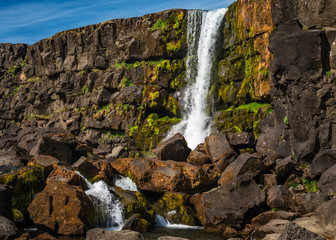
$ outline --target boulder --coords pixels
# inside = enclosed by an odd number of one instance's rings
[[[318,182],[317,183],[318,188],[324,193],[328,195],[336,193],[336,164],[334,165],[324,172],[322,174]]]
[[[83,235],[86,231],[94,226],[94,208],[92,203],[86,195],[82,188],[77,186],[73,186],[65,182],[59,181],[50,181],[42,192],[38,193],[28,208],[29,213],[31,218],[38,227],[47,231],[51,231],[58,234],[67,235]]]
[[[141,218],[141,215],[139,214],[134,214],[124,222],[122,229],[125,230],[133,230],[139,232],[150,232],[152,229],[152,224],[145,219]]]
[[[205,138],[205,148],[206,152],[213,163],[218,165],[221,171],[222,171],[237,157],[237,153],[234,151],[229,142],[227,139],[226,135],[222,134],[223,133],[219,133],[217,134],[213,134]]]
[[[307,192],[309,193],[297,194],[295,196],[296,203],[300,208],[302,213],[309,213],[313,212],[322,205],[329,200],[328,196],[321,192]]]
[[[127,220],[136,214],[138,214],[143,219],[144,219],[151,224],[153,224],[155,218],[154,209],[153,207],[142,193],[138,192],[129,191],[120,189],[117,189],[116,193],[120,202],[123,207],[124,211],[124,215]]]
[[[290,221],[286,220],[278,219],[272,219],[266,224],[260,227],[252,233],[249,237],[249,239],[262,239],[266,236],[270,234],[281,234],[283,230]]]
[[[292,206],[293,201],[293,197],[289,190],[282,185],[278,185],[271,188],[267,191],[267,206],[272,209],[276,209],[287,210],[291,208]]]
[[[232,146],[242,148],[250,147],[254,147],[255,143],[255,135],[252,133],[244,132],[241,132],[237,133],[228,133],[227,136],[229,142]]]
[[[74,172],[74,171],[68,169],[67,167],[63,166],[57,166],[49,175],[46,181],[47,183],[53,181],[62,181],[67,183],[71,185],[80,186],[86,186],[86,184],[82,177]]]
[[[72,165],[72,169],[78,171],[82,174],[91,182],[96,182],[102,180],[103,180],[109,184],[110,180],[114,177],[113,170],[110,164],[107,160],[104,160],[94,161],[82,156],[81,158]]]
[[[310,175],[312,179],[314,179],[318,177],[325,171],[331,167],[336,164],[336,149],[327,149],[317,154],[314,158],[311,164],[310,169]]]
[[[280,211],[270,211],[264,212],[253,218],[251,222],[253,228],[255,228],[255,229],[267,224],[270,221],[274,219],[288,220],[290,221],[294,219],[294,218],[298,216],[298,214],[296,213],[279,210]]]
[[[333,210],[331,209],[335,209],[336,205],[336,199],[333,199],[329,201],[320,206],[315,212],[316,212],[316,218],[317,222],[325,226],[328,225],[335,226],[336,224],[336,216]]]
[[[186,160],[191,152],[191,149],[189,148],[185,139],[181,133],[178,133],[174,135],[174,136],[167,140],[159,144],[153,151],[156,156],[161,160],[187,161]]]
[[[229,224],[237,225],[242,223],[247,219],[248,219],[258,212],[258,208],[265,202],[265,195],[261,189],[260,189],[251,175],[247,176],[243,175],[244,176],[238,176],[236,179],[225,185],[211,190],[211,191],[200,194],[194,195],[191,200],[192,204],[194,204],[199,219],[204,227],[222,232]]]
[[[0,184],[0,215],[1,215],[8,219],[13,220],[12,203],[12,190],[10,187]]]
[[[0,158],[0,166],[23,166],[25,165],[21,162],[20,158],[19,158],[15,155],[1,155]]]
[[[237,159],[232,162],[224,171],[221,176],[218,182],[219,185],[222,186],[228,183],[234,179],[238,176],[247,173],[249,173],[253,175],[253,177],[257,176],[260,173],[265,169],[265,166],[261,157],[259,154],[254,154],[244,153],[240,155],[239,155]]]
[[[277,160],[276,163],[274,170],[275,173],[278,177],[280,179],[283,177],[295,168],[297,161],[291,156],[287,157],[286,158]]]
[[[124,240],[144,240],[144,237],[138,232],[133,231],[129,230],[115,231],[111,231],[104,229],[99,228],[95,228],[88,231],[87,230],[86,236],[86,240],[109,240],[113,239]]]
[[[167,191],[188,193],[201,192],[209,190],[216,185],[215,181],[209,178],[208,176],[201,167],[189,164],[185,162],[165,161],[149,158],[139,158],[137,159],[129,158],[119,159],[111,163],[111,166],[120,174],[131,178],[136,183],[138,188],[146,191],[165,192]]]
[[[195,150],[191,151],[186,161],[191,164],[199,166],[204,166],[202,165],[207,164],[211,163],[211,161],[207,155],[208,154],[200,152],[198,151]]]
[[[31,149],[30,154],[31,155],[35,156],[40,155],[47,155],[52,156],[56,158],[60,161],[61,164],[68,166],[72,164],[73,163],[72,156],[72,152],[69,146],[62,142],[60,142],[45,136],[39,139],[34,147]]]
[[[13,222],[3,216],[0,215],[0,239],[9,240],[16,238],[14,237],[19,234],[19,230],[18,229]]]
[[[190,205],[189,200],[189,196],[183,193],[165,193],[154,205],[155,213],[167,219],[170,223],[187,225],[194,226],[199,224],[197,218],[196,213]]]
[[[298,239],[303,240],[324,240],[326,239],[300,226],[293,222],[289,222],[291,223],[288,223],[278,239],[279,240],[294,240]]]
[[[44,169],[45,175],[46,176],[50,175],[49,174],[53,169],[53,167],[61,163],[60,162],[57,158],[51,156],[45,155],[38,155],[29,160],[29,161],[27,165],[30,166],[42,167]]]

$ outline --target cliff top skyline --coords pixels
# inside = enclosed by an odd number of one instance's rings
[[[55,1],[51,0],[46,0],[42,1],[32,0],[25,1],[19,0],[11,1],[0,1],[0,21],[3,25],[0,29],[0,43],[21,43],[32,44],[40,40],[51,36],[58,32],[70,29],[98,23],[113,19],[133,17],[141,16],[146,14],[174,8],[195,9],[200,9],[209,10],[221,8],[226,8],[235,0],[224,0],[220,1],[214,0],[187,0],[185,1],[173,0],[161,2],[157,1],[141,0],[136,1],[132,0],[102,0],[98,1],[84,0],[80,1],[60,0]]]

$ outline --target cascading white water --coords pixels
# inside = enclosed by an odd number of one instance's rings
[[[116,174],[116,178],[114,184],[114,185],[123,189],[123,190],[134,191],[138,191],[136,184],[128,177],[124,177]]]
[[[104,181],[100,181],[92,184],[83,176],[79,172],[75,172],[80,175],[85,181],[89,190],[85,191],[86,195],[90,198],[94,205],[95,209],[95,215],[96,225],[107,228],[113,230],[121,230],[124,222],[123,212],[123,208],[119,201],[115,197],[109,190],[108,187]]]
[[[204,229],[203,227],[197,226],[192,226],[180,224],[175,224],[171,223],[166,219],[159,215],[157,215],[155,219],[155,226],[160,227],[168,228],[179,229],[192,229],[190,230]]]
[[[219,10],[207,11],[188,11],[187,41],[188,45],[188,55],[186,65],[187,68],[186,75],[187,86],[183,93],[183,97],[180,103],[182,107],[183,120],[178,124],[172,127],[167,137],[168,138],[179,132],[183,134],[187,141],[190,148],[194,149],[198,144],[203,142],[205,137],[210,134],[211,118],[207,112],[207,95],[209,91],[213,68],[213,63],[216,57],[216,47],[218,39],[218,32],[223,20],[226,9],[217,9]]]

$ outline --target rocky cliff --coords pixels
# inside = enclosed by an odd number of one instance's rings
[[[129,143],[130,136],[134,137],[136,149],[147,150],[158,143],[168,129],[171,124],[180,121],[176,118],[178,111],[178,104],[173,95],[175,91],[183,85],[184,65],[184,59],[186,52],[186,12],[182,10],[171,10],[155,14],[151,14],[137,18],[113,20],[99,24],[62,32],[30,46],[22,44],[0,44],[1,94],[0,128],[4,131],[14,124],[23,127],[50,127],[61,128],[77,135],[80,141],[92,147],[99,147],[102,153],[106,153],[116,145],[127,147],[135,144]]]
[[[19,235],[18,230],[10,220],[23,227],[34,222],[41,229],[52,234],[82,235],[97,222],[96,201],[85,194],[85,181],[74,171],[79,171],[90,183],[102,181],[111,187],[123,206],[127,220],[123,228],[149,232],[157,212],[174,223],[191,225],[200,224],[209,230],[220,232],[226,237],[240,237],[244,239],[333,239],[336,233],[335,203],[336,133],[335,113],[336,97],[336,5],[333,0],[238,0],[228,8],[220,35],[221,45],[218,49],[217,71],[211,83],[208,96],[214,97],[213,133],[194,149],[190,149],[182,135],[178,134],[159,144],[171,126],[180,121],[179,105],[175,94],[184,86],[185,64],[187,49],[186,36],[187,10],[170,10],[137,18],[113,20],[103,23],[63,32],[30,46],[22,44],[0,44],[0,127],[1,131],[0,184],[0,208],[0,237]],[[124,189],[116,184],[117,174],[131,178],[139,191]],[[87,234],[93,239],[116,233],[94,229]],[[155,157],[148,156],[146,152],[154,148]],[[134,233],[135,239],[142,239],[141,235]],[[34,240],[36,233],[25,238]]]

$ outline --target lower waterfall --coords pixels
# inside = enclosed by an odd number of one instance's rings
[[[210,134],[210,130],[212,119],[209,113],[207,101],[207,97],[209,90],[214,68],[213,64],[216,59],[216,47],[219,33],[218,32],[223,22],[223,19],[226,9],[217,9],[219,10],[207,11],[202,11],[198,10],[188,11],[187,37],[188,49],[186,67],[186,79],[187,85],[182,94],[182,99],[179,99],[182,110],[183,120],[178,124],[172,127],[166,138],[168,138],[179,132],[183,134],[187,141],[189,147],[193,149],[200,143],[204,142],[204,138]]]

